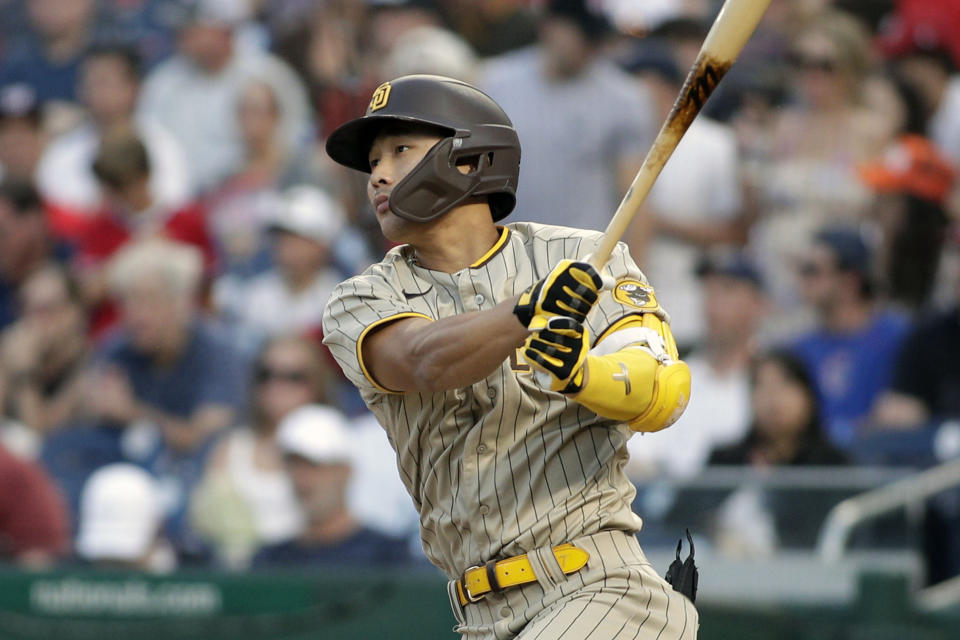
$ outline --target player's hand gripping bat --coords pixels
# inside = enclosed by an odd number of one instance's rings
[[[590,263],[600,271],[648,194],[654,182],[692,122],[753,33],[771,0],[726,0],[710,30],[673,106],[635,178],[606,229],[600,245],[590,258]]]

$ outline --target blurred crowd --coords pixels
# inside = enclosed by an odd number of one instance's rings
[[[363,177],[332,163],[322,151],[326,133],[364,111],[373,89],[389,78],[424,71],[476,83],[502,105],[518,129],[523,152],[516,219],[603,230],[673,103],[720,4],[712,0],[30,0],[0,0],[0,556],[25,566],[80,565],[166,570],[189,565],[238,569],[340,562],[421,564],[415,511],[397,476],[390,443],[319,342],[321,313],[334,285],[372,264],[388,249],[365,200]],[[758,31],[676,151],[624,239],[672,317],[672,328],[693,373],[693,399],[684,417],[667,432],[632,438],[629,471],[641,483],[652,477],[691,478],[709,463],[753,466],[899,464],[922,467],[960,454],[960,5],[949,0],[774,0]],[[960,571],[960,510],[955,499],[930,503],[937,522]]]

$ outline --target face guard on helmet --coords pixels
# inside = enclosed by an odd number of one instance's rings
[[[390,208],[399,217],[416,222],[425,222],[435,219],[472,196],[487,196],[494,220],[498,221],[510,213],[515,206],[520,157],[519,139],[508,117],[490,97],[468,84],[454,79],[428,75],[410,75],[385,83],[376,90],[365,115],[339,126],[326,141],[326,151],[334,161],[351,168],[370,174],[369,152],[375,137],[387,125],[396,123],[432,127],[444,136],[405,177],[394,186],[389,197]],[[471,164],[470,172],[464,174],[456,165]]]

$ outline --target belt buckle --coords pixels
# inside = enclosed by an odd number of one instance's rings
[[[469,589],[466,576],[471,570],[483,568],[478,565],[474,565],[469,567],[464,571],[462,579],[463,591],[469,603],[476,603],[485,599],[486,593],[477,596],[473,596]]]

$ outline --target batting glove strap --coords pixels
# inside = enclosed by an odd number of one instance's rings
[[[596,269],[588,263],[563,260],[544,278],[524,291],[514,309],[514,313],[525,327],[530,327],[535,317],[540,316],[546,318],[561,316],[574,319],[577,323],[583,323],[592,306],[596,303],[603,281]]]
[[[590,347],[588,330],[573,318],[555,316],[548,320],[546,326],[530,334],[525,343],[523,353],[526,360],[537,374],[537,378],[541,385],[553,391],[564,393],[574,393],[580,388],[579,383],[583,376],[583,365]]]

